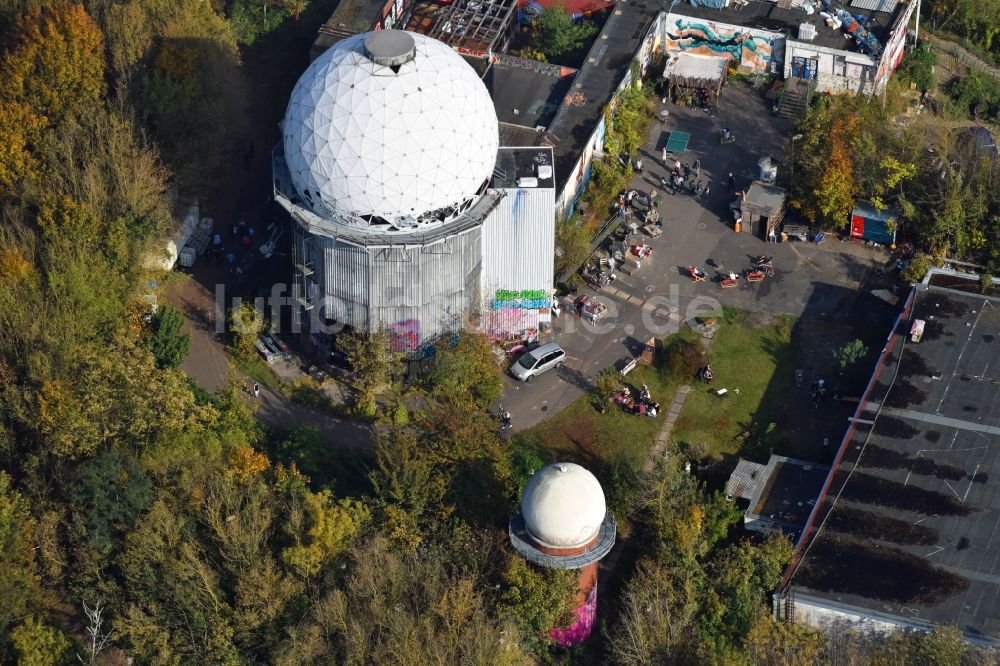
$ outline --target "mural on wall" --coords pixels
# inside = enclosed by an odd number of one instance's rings
[[[594,584],[584,604],[575,610],[576,621],[568,627],[550,630],[550,635],[554,642],[561,646],[566,647],[579,644],[586,640],[591,634],[594,626],[596,617],[597,585]]]
[[[735,65],[746,70],[767,72],[769,63],[777,56],[777,40],[764,33],[754,33],[743,28],[732,26],[724,26],[711,22],[678,18],[673,21],[673,25],[668,21],[665,39],[667,50],[682,51],[701,55],[726,57]]]
[[[505,338],[517,333],[537,329],[541,311],[551,308],[552,300],[551,294],[544,290],[496,290],[493,299],[489,301],[489,311],[486,315],[487,321],[485,329],[493,338]]]

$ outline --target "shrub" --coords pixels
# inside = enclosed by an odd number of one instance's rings
[[[236,354],[245,358],[253,358],[256,352],[256,341],[264,326],[263,314],[250,303],[244,302],[238,307],[231,310],[229,330],[231,334],[231,341],[232,347]]]
[[[704,356],[699,341],[695,340],[682,339],[677,341],[667,349],[666,362],[666,369],[670,376],[678,380],[687,381],[695,376],[704,364]]]
[[[611,405],[612,398],[620,389],[622,385],[622,381],[618,372],[613,368],[609,367],[602,370],[595,379],[594,385],[591,389],[592,396],[597,404],[602,407],[607,407]]]
[[[979,72],[972,72],[967,76],[958,78],[949,86],[948,93],[952,100],[973,117],[981,115],[995,115],[997,106],[1000,101],[1000,89],[995,81],[987,75]]]
[[[917,252],[907,266],[902,269],[901,276],[907,283],[916,283],[921,282],[931,266],[931,262],[929,256],[921,252]]]
[[[405,405],[401,403],[397,403],[393,409],[392,418],[394,424],[398,426],[406,426],[409,422],[409,414]]]
[[[937,63],[935,52],[924,42],[920,42],[914,50],[906,52],[898,70],[902,79],[913,83],[922,93],[930,90],[934,84],[934,67]]]
[[[852,367],[864,358],[868,351],[868,349],[860,339],[855,339],[833,352],[833,356],[842,372]]]
[[[180,332],[184,323],[184,317],[179,311],[168,305],[162,305],[158,309],[151,321],[152,331],[147,340],[147,344],[153,355],[159,368],[169,368],[173,369],[179,367],[189,352],[191,339],[190,334]]]
[[[364,395],[357,403],[354,408],[355,413],[357,417],[370,420],[374,418],[377,412],[377,405],[375,400],[372,396]]]

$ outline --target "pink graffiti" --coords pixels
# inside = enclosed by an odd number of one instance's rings
[[[391,346],[394,351],[413,351],[419,348],[421,326],[419,320],[415,319],[409,319],[397,322],[390,327]]]
[[[597,588],[596,582],[587,597],[585,603],[575,610],[576,620],[568,627],[550,630],[550,636],[559,646],[572,646],[583,642],[591,635],[596,620]]]
[[[497,339],[508,339],[513,334],[537,327],[537,310],[525,310],[518,308],[508,308],[487,313],[487,330],[491,336]]]

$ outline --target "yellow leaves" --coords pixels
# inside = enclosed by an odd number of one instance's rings
[[[903,163],[893,157],[884,157],[880,163],[880,168],[885,172],[884,179],[885,188],[890,189],[895,187],[903,181],[914,177],[917,171],[916,166],[912,163]]]
[[[701,555],[702,536],[703,530],[704,510],[700,504],[691,504],[682,510],[669,522],[665,526],[665,535],[668,541],[681,553],[688,557]]]
[[[282,560],[304,577],[308,578],[316,575],[327,561],[342,552],[348,543],[370,519],[370,511],[363,503],[350,500],[341,500],[334,503],[329,492],[325,490],[318,493],[309,493],[304,496],[300,515],[292,517],[289,523],[294,527],[298,525],[305,528],[304,535],[297,529],[293,535],[297,544],[282,551]]]
[[[99,29],[81,4],[57,4],[51,7],[34,10],[19,16],[10,32],[18,39],[0,63],[0,100],[22,101],[30,106],[33,113],[47,117],[55,123],[68,116],[77,116],[89,112],[100,103],[105,90],[103,46],[103,37]]]
[[[5,100],[0,95],[0,193],[29,174],[34,166],[34,161],[28,147],[46,123],[46,119],[36,114],[27,104],[14,100]]]
[[[163,44],[156,57],[154,63],[155,68],[176,79],[190,78],[196,76],[200,70],[200,61],[201,55],[198,49],[173,41],[168,41]]]
[[[34,273],[34,264],[26,257],[22,248],[16,246],[0,249],[0,280],[3,284],[10,285],[17,284],[29,279]]]
[[[92,412],[94,398],[77,391],[77,387],[64,379],[51,379],[43,382],[37,395],[39,429],[52,451],[59,455],[74,456],[92,451],[100,441],[101,431]]]
[[[268,469],[271,464],[266,455],[246,445],[238,445],[231,455],[230,467],[237,481],[242,484],[248,483],[254,478]]]

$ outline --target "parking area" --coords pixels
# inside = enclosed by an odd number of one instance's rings
[[[512,412],[516,431],[531,426],[580,397],[600,370],[635,356],[650,337],[662,338],[677,330],[684,321],[725,304],[753,311],[795,315],[803,320],[835,324],[855,309],[860,287],[887,259],[885,251],[840,241],[830,235],[821,245],[799,241],[771,244],[749,234],[734,233],[729,209],[728,174],[733,173],[738,189],[746,187],[758,174],[757,160],[766,155],[779,160],[792,128],[788,121],[771,116],[767,101],[742,82],[724,88],[718,113],[713,117],[699,110],[668,105],[669,116],[653,128],[641,153],[645,168],[631,186],[645,192],[659,185],[659,177],[668,175],[660,151],[670,130],[682,130],[692,134],[686,150],[678,156],[668,155],[669,168],[676,158],[688,166],[698,159],[701,163],[701,178],[711,187],[709,197],[664,193],[658,206],[664,232],[656,239],[642,237],[654,250],[632,276],[617,270],[618,280],[599,290],[581,287],[580,293],[595,295],[609,305],[609,317],[598,325],[588,325],[575,316],[570,298],[554,325],[553,338],[568,351],[567,365],[524,384],[510,380],[502,402]],[[687,273],[687,265],[700,265],[712,276],[716,269],[741,271],[749,267],[751,257],[763,254],[774,255],[775,275],[752,285],[743,280],[738,288],[722,289],[713,281],[693,283]],[[737,139],[731,144],[719,144],[723,126],[731,128]]]

